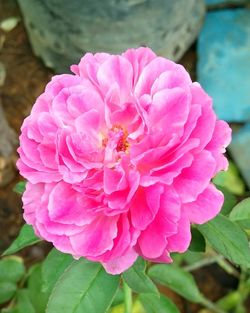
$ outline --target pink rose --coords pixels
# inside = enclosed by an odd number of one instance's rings
[[[225,121],[217,120],[212,107],[212,100],[204,91],[198,83],[192,83],[189,75],[182,66],[164,58],[158,57],[148,48],[131,49],[120,55],[112,55],[104,53],[86,54],[77,65],[72,65],[73,74],[60,75],[53,77],[43,93],[37,100],[30,115],[25,120],[21,129],[18,167],[21,173],[28,181],[26,190],[23,196],[24,210],[24,220],[33,226],[37,235],[53,244],[60,251],[72,254],[75,258],[84,257],[90,260],[101,262],[108,272],[114,274],[121,273],[133,264],[138,255],[153,262],[171,262],[170,252],[184,252],[190,244],[190,223],[203,224],[217,215],[223,203],[223,196],[210,181],[219,171],[227,169],[228,163],[223,154],[231,138],[231,130]]]

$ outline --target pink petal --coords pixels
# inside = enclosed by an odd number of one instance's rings
[[[95,219],[95,215],[90,211],[91,207],[88,207],[88,199],[84,199],[84,196],[77,192],[72,188],[71,184],[67,184],[63,182],[58,182],[55,186],[49,195],[48,210],[49,216],[52,221],[64,224],[71,224],[81,226],[88,224]]]
[[[214,130],[216,121],[216,116],[214,112],[211,107],[211,106],[206,105],[202,107],[202,111],[201,115],[197,121],[196,126],[190,136],[190,138],[197,138],[200,140],[200,144],[198,148],[195,150],[199,151],[203,150],[211,139],[213,135]],[[205,128],[204,125],[208,125]]]
[[[215,169],[216,163],[214,159],[209,151],[204,150],[195,156],[192,164],[189,168],[185,168],[179,176],[174,181],[174,187],[184,203],[190,202],[196,200],[197,196],[205,190],[209,183],[212,177]]]
[[[56,157],[55,144],[44,144],[46,145],[40,144],[37,148],[40,154],[40,158],[45,167],[49,168],[50,169],[54,169],[54,170],[58,168],[57,160]]]
[[[132,86],[132,76],[133,78],[132,68],[131,64],[123,57],[117,56],[110,56],[105,62],[101,64],[98,70],[97,75],[98,82],[101,89],[103,93],[107,92],[113,84],[118,84],[120,88],[121,92],[121,99],[127,99]]]
[[[171,236],[177,232],[177,227],[176,223],[178,222],[180,213],[180,201],[177,194],[170,188],[166,188],[165,192],[161,198],[161,204],[158,212],[154,220],[141,234],[138,240],[139,250],[141,255],[146,258],[151,259],[155,259],[160,257],[165,252],[168,241],[168,237]]]
[[[198,197],[196,201],[184,204],[183,207],[191,223],[202,224],[207,222],[213,218],[219,213],[221,208],[223,204],[224,198],[223,193],[218,190],[217,190],[213,184],[210,184]]]
[[[155,54],[151,49],[147,48],[141,47],[137,49],[129,49],[121,55],[123,56],[132,64],[133,70],[133,86],[136,84],[139,77],[144,67],[157,56]]]
[[[142,71],[137,83],[135,87],[135,95],[139,98],[141,95],[146,94],[150,94],[151,90],[151,88],[155,80],[164,72],[173,70],[175,66],[175,63],[171,61],[161,57],[155,57],[151,62],[146,65]]]
[[[170,252],[177,252],[181,253],[185,252],[188,248],[190,244],[191,240],[191,236],[190,223],[188,218],[184,212],[182,212],[180,219],[178,223],[178,232],[175,234],[169,237],[168,238],[167,250]]]
[[[115,259],[105,263],[102,263],[104,267],[107,272],[113,275],[117,275],[120,274],[130,268],[136,260],[138,256],[138,254],[133,250],[135,249],[129,249],[127,253]]]
[[[217,162],[217,165],[215,170],[215,174],[222,170],[227,170],[228,166],[228,161],[224,155],[222,154],[225,152],[225,148],[228,146],[231,141],[232,134],[232,130],[231,129],[227,123],[221,120],[220,120],[216,122],[216,123],[212,139],[211,140],[206,147],[206,149],[210,151]]]
[[[146,188],[142,188],[138,189],[132,202],[130,210],[131,216],[132,225],[137,229],[143,230],[153,221],[159,209],[160,203],[160,197],[164,190],[163,186],[159,185],[154,185]]]
[[[173,134],[177,134],[180,138],[182,135],[184,130],[184,126],[187,120],[190,108],[190,95],[183,89],[177,87],[172,89],[166,89],[156,93],[153,98],[152,104],[149,111],[149,120],[152,126],[151,126],[154,131],[161,131],[164,138],[164,142],[168,142],[172,138]]]
[[[18,160],[16,164],[19,171],[21,175],[27,179],[33,184],[35,184],[43,182],[47,182],[49,183],[58,181],[62,178],[61,174],[56,171],[49,171],[49,169],[40,171],[40,169],[33,169],[28,166],[23,162],[25,159],[24,155],[21,154],[21,149],[18,150],[18,151],[21,157],[22,158]]]
[[[110,194],[113,192],[120,190],[126,189],[128,185],[126,179],[125,172],[121,169],[123,168],[111,169],[107,168],[109,167],[105,167],[104,170],[104,191],[106,194]]]
[[[152,86],[151,90],[151,94],[153,95],[161,90],[167,89],[171,89],[177,87],[181,87],[185,89],[192,83],[191,79],[189,75],[183,66],[179,64],[176,64],[174,70],[172,71],[168,71],[164,72],[160,75],[158,79],[156,79]]]
[[[23,215],[26,222],[29,224],[35,225],[35,214],[37,208],[38,210],[38,206],[37,199],[41,199],[42,196],[44,192],[44,184],[40,183],[41,184],[33,184],[29,182],[26,183],[25,191],[22,197],[24,213]]]
[[[72,245],[77,254],[85,256],[96,256],[100,255],[113,248],[114,243],[113,242],[117,235],[117,221],[119,217],[114,216],[108,218],[104,216],[99,216],[90,224],[85,226],[82,232],[78,234],[71,236],[70,239]]]

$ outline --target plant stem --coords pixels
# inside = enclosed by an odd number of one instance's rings
[[[222,258],[218,260],[217,263],[222,269],[230,275],[234,276],[239,279],[240,277],[239,272],[229,263],[228,262],[228,261],[224,259],[226,258]]]
[[[132,313],[132,291],[129,286],[128,286],[124,280],[123,281],[123,285],[124,297],[125,313]]]
[[[184,270],[189,271],[193,271],[206,266],[216,263],[222,268],[229,274],[236,277],[237,278],[239,278],[239,274],[234,268],[234,267],[229,264],[222,255],[217,255],[210,257],[199,261],[194,263],[195,264],[188,265],[184,267]]]
[[[195,264],[188,265],[182,268],[185,270],[188,271],[192,271],[208,265],[218,262],[218,260],[222,259],[224,257],[219,255],[215,255],[217,256],[213,256],[209,258],[203,259],[194,263]]]
[[[239,294],[240,292],[241,298],[238,302],[235,311],[236,313],[241,312],[242,312],[242,308],[244,307],[244,303],[247,298],[249,294],[249,288],[244,284],[246,284],[247,276],[247,269],[241,267],[241,271],[239,283],[238,290]]]
[[[204,298],[201,304],[208,309],[216,313],[226,313],[225,311],[221,309],[215,304],[211,301],[205,298]]]

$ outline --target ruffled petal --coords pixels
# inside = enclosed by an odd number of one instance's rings
[[[218,190],[217,190],[213,184],[209,184],[209,185],[198,197],[194,202],[187,203],[183,205],[183,209],[186,213],[191,223],[202,224],[207,222],[213,218],[219,213],[221,208],[223,204],[224,198],[223,193]]]

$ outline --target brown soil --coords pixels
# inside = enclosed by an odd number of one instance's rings
[[[23,119],[28,115],[37,96],[43,91],[44,87],[50,78],[52,73],[49,69],[45,68],[40,59],[35,57],[31,49],[24,27],[22,19],[13,30],[6,32],[0,29],[0,62],[2,62],[6,71],[6,78],[4,84],[0,89],[0,98],[9,124],[18,135]],[[21,178],[16,171],[16,177],[11,183],[4,188],[0,188],[0,253],[6,249],[18,233],[23,222],[22,215],[22,206],[20,196],[16,194],[12,191],[13,187]],[[12,17],[22,17],[15,0],[0,0],[0,21]],[[27,259],[42,258],[45,250],[38,247],[23,252]],[[14,155],[13,158],[16,159],[18,155]]]

